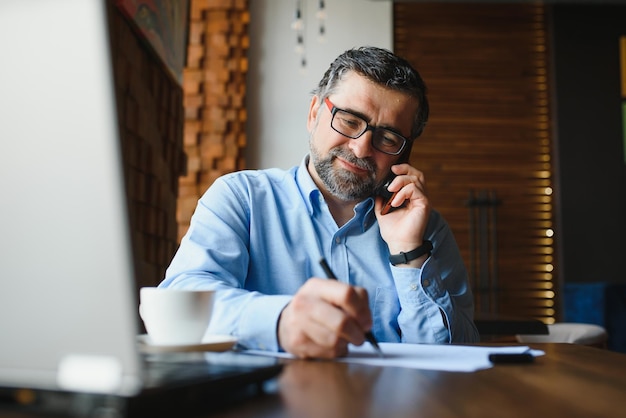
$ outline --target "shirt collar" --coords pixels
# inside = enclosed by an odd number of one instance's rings
[[[308,171],[307,167],[309,159],[309,155],[306,155],[301,162],[296,174],[296,180],[301,194],[306,205],[310,215],[313,215],[315,208],[319,206],[319,200],[322,195]]]

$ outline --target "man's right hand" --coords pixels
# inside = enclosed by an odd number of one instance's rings
[[[300,358],[333,358],[347,354],[348,344],[361,345],[364,341],[364,333],[372,328],[372,319],[369,307],[367,291],[363,288],[327,279],[311,278],[300,288],[291,301],[282,311],[278,324],[278,343],[286,351]]]

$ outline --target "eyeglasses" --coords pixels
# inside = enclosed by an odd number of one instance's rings
[[[397,155],[402,152],[408,140],[399,134],[388,129],[372,126],[365,120],[361,117],[350,112],[336,107],[328,98],[325,98],[325,102],[329,109],[332,115],[331,126],[335,131],[349,138],[356,139],[360,137],[366,132],[370,130],[372,131],[371,145],[377,150],[389,155]]]

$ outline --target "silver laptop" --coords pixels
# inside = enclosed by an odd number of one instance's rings
[[[136,341],[139,325],[134,274],[110,56],[106,8],[103,0],[0,0],[0,222],[0,388],[22,388],[67,393],[85,393],[134,397],[146,392],[146,360],[138,351]],[[255,363],[251,365],[240,359],[231,362],[206,356],[206,364],[193,370],[209,369],[219,363],[234,363],[232,382],[240,371],[244,381],[277,374],[276,365]],[[170,367],[166,374],[176,375]]]

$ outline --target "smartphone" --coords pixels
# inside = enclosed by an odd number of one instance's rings
[[[398,208],[391,206],[391,202],[397,193],[398,192],[391,192],[387,189],[388,187],[396,176],[394,173],[390,173],[385,180],[375,191],[375,195],[383,197],[383,207],[381,212],[382,216]]]
[[[373,193],[377,196],[382,196],[383,200],[383,207],[381,211],[381,215],[385,215],[390,212],[403,206],[395,207],[391,207],[391,202],[397,193],[398,192],[390,192],[387,188],[395,178],[397,175],[390,171],[389,173],[383,182]],[[405,152],[395,164],[407,163],[409,159],[409,154]]]

